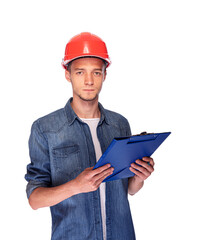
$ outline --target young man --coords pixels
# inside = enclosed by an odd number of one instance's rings
[[[65,107],[39,119],[33,123],[29,143],[31,163],[27,167],[27,173],[25,177],[28,182],[27,189],[27,194],[30,204],[33,209],[37,209],[43,207],[50,207],[52,216],[52,240],[59,240],[65,239],[76,240],[134,240],[135,236],[130,209],[127,197],[128,193],[132,195],[139,191],[142,187],[145,179],[149,177],[153,171],[154,162],[152,158],[144,158],[136,162],[140,165],[132,164],[129,171],[135,172],[135,176],[128,179],[124,179],[102,183],[103,180],[113,172],[113,168],[109,165],[105,165],[93,171],[93,167],[111,142],[113,138],[123,136],[131,135],[131,133],[128,121],[121,115],[111,111],[106,110],[98,101],[99,94],[106,76],[106,69],[110,63],[105,43],[98,37],[90,33],[81,33],[70,40],[67,44],[63,64],[67,81],[71,83],[74,97],[69,100]]]

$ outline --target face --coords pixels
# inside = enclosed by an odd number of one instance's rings
[[[65,75],[67,80],[72,83],[73,95],[73,99],[78,98],[84,101],[89,101],[98,100],[98,97],[102,87],[103,81],[105,80],[106,74],[105,66],[104,62],[100,59],[96,58],[79,58],[81,59],[74,60],[71,65],[70,70],[71,71],[66,71]]]

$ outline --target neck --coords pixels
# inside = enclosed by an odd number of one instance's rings
[[[73,99],[71,103],[72,108],[76,114],[79,118],[100,118],[100,111],[98,107],[98,98],[94,100],[90,101],[85,101],[77,97],[73,96]]]

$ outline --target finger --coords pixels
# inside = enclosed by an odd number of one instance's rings
[[[149,162],[148,163],[143,161],[144,160],[138,160],[140,159],[136,160],[137,165],[138,164],[149,171],[151,174],[154,170],[154,169],[152,165],[148,164]]]
[[[148,177],[151,175],[151,172],[147,170],[147,169],[142,166],[140,166],[134,163],[133,164],[132,162],[131,167],[137,170],[144,175]]]
[[[93,170],[94,167],[89,167],[85,169],[87,170],[91,171],[89,170]]]
[[[154,167],[155,163],[153,159],[151,157],[150,164],[150,165]]]
[[[102,173],[101,173],[97,176],[96,177],[96,184],[99,186],[102,182],[104,179],[113,174],[114,168],[111,168],[107,170]]]
[[[96,175],[95,174],[95,179],[96,181],[101,178],[103,178],[108,175],[111,175],[113,173],[114,169],[112,166],[111,168],[107,169],[100,173]]]
[[[110,168],[112,166],[109,164],[105,164],[107,165],[104,165],[98,168],[93,170],[93,174],[95,175],[99,174],[104,171]]]
[[[145,175],[144,174],[137,170],[132,167],[131,167],[128,169],[141,179],[144,180],[145,180],[149,177]]]
[[[155,165],[153,158],[147,157],[143,157],[142,160],[149,163],[152,167],[153,166]]]

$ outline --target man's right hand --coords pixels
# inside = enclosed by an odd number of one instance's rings
[[[74,179],[77,193],[82,193],[89,192],[97,190],[104,179],[113,173],[114,169],[115,168],[111,168],[110,164],[107,164],[105,165],[94,170],[93,171],[93,167],[87,168]]]
[[[114,168],[111,168],[109,164],[108,164],[93,170],[93,167],[85,169],[85,170],[74,179],[70,181],[59,186],[51,187],[39,187],[34,190],[31,194],[29,198],[29,203],[32,208],[36,210],[37,209],[43,207],[48,207],[53,206],[68,198],[69,198],[79,193],[89,192],[97,190],[100,185],[105,178],[113,173]]]

